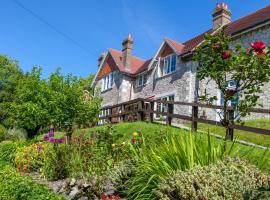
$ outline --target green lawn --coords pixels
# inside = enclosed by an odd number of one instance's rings
[[[242,140],[260,145],[267,146],[267,147],[270,146],[270,136],[260,134],[256,134],[256,133],[238,130],[235,130],[234,133],[234,138],[237,139]],[[223,136],[225,136],[225,128],[218,126],[205,124],[199,123],[198,126],[198,130],[200,130],[216,134]],[[254,127],[266,129],[269,129],[270,132],[270,119],[257,119],[259,120],[246,121],[244,125]]]
[[[124,123],[113,124],[113,130],[114,130],[116,134],[115,141],[117,142],[121,142],[126,141],[126,140],[131,138],[133,132],[139,131],[147,138],[159,137],[165,134],[176,134],[184,131],[185,132],[189,132],[178,128],[164,125],[152,123],[140,122],[136,122],[128,123],[130,122],[126,122]],[[88,129],[86,129],[86,134],[90,134],[94,132],[97,130],[101,131],[107,129],[107,125],[103,125],[105,126],[99,126],[94,128]]]

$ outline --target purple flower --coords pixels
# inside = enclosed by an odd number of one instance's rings
[[[57,139],[57,143],[61,144],[65,142],[65,138],[64,137],[60,137],[62,138]]]
[[[49,139],[49,137],[47,133],[45,136],[44,134],[43,140],[48,141]]]
[[[55,139],[54,138],[50,138],[49,141],[51,143],[55,143]]]
[[[50,137],[54,137],[54,133],[53,132],[49,132],[48,135]]]

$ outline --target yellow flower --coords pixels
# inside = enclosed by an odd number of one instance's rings
[[[114,144],[112,144],[113,149],[116,145]]]
[[[134,132],[133,135],[133,137],[137,137],[139,134],[136,132]]]
[[[125,146],[127,144],[124,142],[122,142],[122,145]]]

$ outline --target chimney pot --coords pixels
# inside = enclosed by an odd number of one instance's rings
[[[213,15],[213,29],[216,29],[227,24],[231,22],[231,18],[232,14],[230,10],[228,9],[228,5],[225,3],[219,4],[221,3],[217,3],[217,5],[213,12],[212,17]]]

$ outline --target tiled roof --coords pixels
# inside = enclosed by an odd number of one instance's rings
[[[180,54],[183,50],[184,49],[184,45],[169,38],[165,38],[165,41],[171,45],[174,49],[178,53]]]
[[[111,48],[110,47],[109,51],[112,56],[114,59],[118,67],[121,72],[126,73],[130,75],[135,75],[141,72],[142,72],[147,69],[148,65],[150,62],[150,60],[146,60],[146,61],[142,59],[135,56],[132,56],[131,65],[131,69],[129,70],[127,70],[124,66],[122,62],[122,52]]]
[[[230,23],[229,23],[225,29],[225,34],[230,35],[234,35],[248,29],[266,22],[270,20],[270,5],[268,6],[248,15]],[[209,33],[210,34],[214,31],[211,29],[206,32],[197,36],[183,43],[185,45],[184,49],[182,53],[183,54],[187,53],[193,50],[203,41],[204,37],[203,37],[205,33]]]
[[[268,6],[248,15],[230,23],[226,26],[225,33],[228,35],[234,35],[238,33],[258,25],[270,20],[270,5]],[[146,70],[152,59],[146,60],[133,56],[132,57],[131,66],[131,70],[127,70],[122,63],[122,52],[111,48],[110,47],[109,51],[113,57],[118,67],[121,72],[126,73],[130,75],[135,75],[142,72]],[[191,52],[204,40],[204,36],[207,32],[209,34],[213,33],[213,29],[211,29],[183,43],[177,42],[169,38],[165,38],[165,41],[171,45],[177,53],[183,55],[187,53]]]
[[[184,54],[193,50],[203,41],[204,37],[204,36],[206,33],[210,34],[214,31],[212,30],[213,29],[209,30],[189,40],[183,43],[184,44],[184,48],[183,49],[182,54]]]

